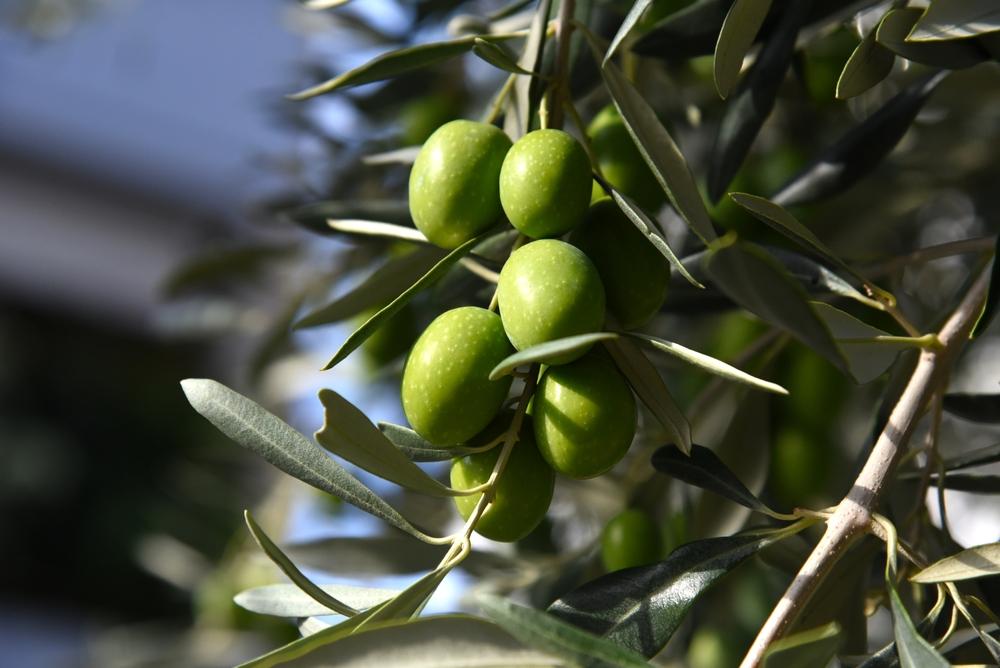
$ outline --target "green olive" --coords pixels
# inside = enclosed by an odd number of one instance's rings
[[[521,350],[547,341],[579,334],[597,331],[602,327],[605,314],[605,292],[596,268],[583,252],[570,244],[557,240],[540,240],[525,245],[511,254],[501,271],[497,291],[498,302],[505,332],[516,349]],[[550,361],[550,363],[565,363],[584,354],[580,353]]]
[[[530,424],[526,421],[522,428],[518,442],[514,445],[504,471],[498,479],[494,498],[477,524],[476,531],[488,539],[507,542],[517,541],[526,536],[542,521],[551,502],[554,486],[554,473],[541,457],[535,445]],[[488,451],[453,460],[450,477],[452,488],[469,489],[487,482],[503,447],[498,446]],[[454,497],[456,506],[463,518],[468,519],[481,496],[481,494]]]
[[[661,558],[661,541],[658,527],[648,514],[638,509],[627,509],[610,520],[603,530],[601,538],[601,556],[606,571],[611,572],[623,569],[650,564]]]
[[[580,479],[594,477],[607,471],[625,456],[635,434],[637,419],[635,400],[631,390],[625,380],[607,356],[596,350],[569,364],[549,367],[542,376],[534,397],[533,412],[535,435],[539,450],[547,462],[558,472],[570,477]]]
[[[411,305],[407,304],[379,327],[362,345],[361,349],[370,368],[376,370],[384,368],[408,351],[418,336],[419,332],[416,312]],[[365,311],[357,320],[358,327],[380,310],[379,307]]]
[[[527,236],[533,238],[555,237],[567,232],[582,220],[588,207],[592,181],[591,166],[585,150],[576,139],[561,130],[545,129],[529,133],[516,142],[507,154],[500,173],[500,199],[504,211],[514,227]]]
[[[409,208],[415,225],[432,243],[444,248],[455,248],[489,228],[501,215],[498,181],[504,158],[511,146],[510,140],[503,131],[493,125],[465,120],[456,120],[439,127],[424,144],[414,162],[409,181]]]
[[[586,130],[602,174],[611,185],[636,201],[642,209],[651,214],[655,213],[665,202],[665,193],[639,152],[622,119],[614,105],[608,105],[594,117]]]
[[[434,320],[415,343],[404,368],[401,393],[404,412],[410,424],[419,435],[435,445],[450,446],[465,442],[486,427],[499,410],[510,388],[511,378],[507,377],[492,381],[488,379],[490,371],[513,351],[505,335],[500,318],[494,313],[478,307],[461,307],[446,312]]]
[[[611,199],[605,198],[592,205],[585,221],[572,233],[571,242],[584,251],[596,266],[606,293],[608,309],[614,314],[623,328],[634,329],[646,323],[659,309],[663,303],[670,277],[670,268],[666,259],[628,219]]]

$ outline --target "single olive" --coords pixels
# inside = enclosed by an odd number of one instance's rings
[[[549,367],[543,375],[535,392],[533,411],[535,435],[540,453],[556,472],[578,479],[594,477],[611,469],[626,453],[635,434],[637,421],[635,400],[630,388],[611,360],[598,349],[571,363]]]
[[[616,317],[623,328],[634,329],[646,323],[662,307],[670,277],[670,265],[664,257],[628,219],[616,204],[609,198],[603,198],[591,206],[586,219],[571,235],[571,242],[582,250],[594,262],[606,292],[608,310]]]
[[[605,292],[597,270],[591,260],[578,248],[559,240],[541,240],[529,243],[512,253],[502,269],[497,289],[498,302],[504,328],[511,342],[518,351],[547,341],[579,334],[597,331],[602,327],[605,315]],[[554,364],[568,362],[584,353],[549,361]]]
[[[636,146],[614,104],[605,107],[595,116],[587,128],[587,133],[602,174],[611,185],[636,201],[643,210],[653,215],[665,202],[665,193],[646,163]]]
[[[658,527],[649,515],[641,510],[633,508],[625,510],[610,520],[603,530],[601,538],[601,553],[603,565],[608,572],[654,563],[661,558],[661,540]]]
[[[500,198],[503,209],[513,226],[528,237],[535,238],[555,237],[567,232],[582,220],[589,204],[592,176],[589,159],[584,149],[574,137],[560,130],[544,129],[530,132],[515,143],[504,160],[500,175]]]
[[[498,181],[504,158],[511,146],[511,141],[503,131],[493,125],[465,120],[456,120],[439,127],[423,145],[414,163],[409,180],[409,208],[415,225],[432,243],[444,248],[455,248],[489,228],[501,215]]]
[[[504,471],[497,481],[494,498],[477,524],[476,531],[484,537],[503,542],[513,542],[525,537],[543,520],[552,498],[554,486],[554,472],[541,457],[534,442],[530,425],[527,420],[522,428],[518,442],[514,445]],[[452,488],[469,489],[487,482],[502,450],[501,444],[486,452],[469,455],[453,460],[450,477]],[[480,498],[480,494],[454,497],[456,506],[463,518],[468,519]]]
[[[499,410],[509,390],[512,378],[506,377],[491,382],[488,377],[491,370],[513,351],[506,337],[500,318],[494,313],[478,307],[461,307],[446,312],[435,319],[419,338],[411,351],[404,368],[401,393],[404,412],[410,424],[419,435],[435,445],[448,446],[463,443],[486,427]]]

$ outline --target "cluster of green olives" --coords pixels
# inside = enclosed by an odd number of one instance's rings
[[[489,380],[490,371],[513,352],[565,337],[602,330],[609,310],[621,328],[643,325],[661,306],[669,277],[669,265],[608,198],[591,204],[592,165],[576,138],[558,129],[533,130],[514,143],[497,126],[459,119],[441,126],[424,144],[412,168],[409,184],[409,206],[415,225],[433,244],[452,249],[487,231],[504,216],[528,241],[513,251],[500,272],[496,295],[499,313],[472,305],[453,309],[438,316],[417,339],[407,359],[402,378],[402,404],[409,423],[421,437],[440,448],[469,443],[497,418],[513,384],[510,376]],[[636,431],[636,403],[628,383],[602,349],[594,348],[551,359],[540,373],[527,415],[490,504],[475,529],[493,540],[514,541],[524,537],[543,519],[551,501],[556,473],[581,480],[605,473],[625,455]],[[451,485],[458,489],[470,489],[488,481],[502,448],[494,448],[452,460]],[[459,512],[468,519],[480,495],[456,497]]]

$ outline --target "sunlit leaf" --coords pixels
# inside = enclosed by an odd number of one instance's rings
[[[994,318],[1000,305],[1000,259],[998,259],[1000,248],[1000,236],[998,236],[996,242],[994,252],[994,260],[991,272],[990,283],[984,308],[973,329],[971,337],[975,338],[982,334],[988,327]]]
[[[907,37],[923,13],[920,8],[902,8],[891,10],[884,16],[877,29],[876,36],[878,43],[901,57],[930,66],[951,69],[960,69],[973,66],[990,58],[989,53],[979,45],[975,39],[928,42],[915,42],[907,41]]]
[[[1000,31],[1000,6],[993,0],[936,0],[929,5],[907,37],[907,41],[921,41],[950,40],[977,36],[982,34]]]
[[[890,73],[895,62],[895,54],[876,41],[877,26],[866,34],[850,56],[839,77],[836,86],[836,98],[842,100],[857,96],[873,87],[885,79]]]
[[[1000,394],[949,393],[944,396],[943,406],[946,411],[963,419],[975,422],[991,424],[1000,423]]]
[[[379,237],[421,243],[429,243],[426,237],[415,228],[376,221],[353,219],[337,219],[331,218],[326,220],[326,225],[331,231],[352,235]]]
[[[526,70],[517,64],[513,57],[501,45],[477,37],[474,41],[473,53],[486,62],[501,70],[516,74],[532,76],[532,72]]]
[[[721,28],[715,48],[714,65],[714,80],[718,93],[723,99],[727,98],[737,83],[744,58],[755,40],[771,7],[771,0],[735,0],[728,12]]]
[[[435,462],[444,461],[463,456],[475,451],[473,446],[478,439],[478,435],[471,443],[469,447],[461,446],[450,446],[446,448],[433,445],[421,437],[411,428],[386,422],[378,422],[378,428],[402,453],[412,461],[421,462]]]
[[[337,611],[322,605],[295,585],[275,584],[251,588],[238,593],[234,598],[234,602],[241,607],[255,613],[281,617],[296,618],[337,614]],[[398,594],[399,590],[385,589],[339,584],[319,585],[320,589],[332,597],[357,610],[363,610],[382,603]]]
[[[414,232],[407,201],[366,199],[360,200],[321,201],[301,206],[283,213],[292,221],[311,231],[325,235],[336,233],[328,224],[327,220],[376,220],[407,227]]]
[[[648,8],[653,4],[653,0],[636,0],[631,8],[623,20],[618,30],[612,40],[607,50],[602,64],[606,64],[615,54],[624,40],[630,35],[636,24],[642,17]]]
[[[941,656],[927,640],[920,636],[901,601],[895,588],[890,581],[886,583],[894,622],[893,627],[897,650],[901,666],[905,668],[947,668],[951,665]]]
[[[652,466],[660,472],[692,485],[714,492],[750,509],[771,514],[770,509],[751,492],[739,479],[718,457],[712,450],[694,443],[688,456],[673,446],[668,446],[658,449],[652,456]]]
[[[763,664],[764,668],[815,668],[828,665],[830,661],[836,654],[842,640],[840,627],[835,621],[823,626],[799,632],[776,641],[769,646],[766,652]]]
[[[923,584],[945,582],[950,582],[1000,574],[1000,543],[992,543],[970,548],[942,559],[927,567],[910,577],[911,581]]]
[[[547,364],[553,359],[569,356],[575,353],[589,349],[594,343],[615,339],[618,335],[612,332],[597,332],[571,336],[542,343],[514,353],[503,360],[490,372],[489,379],[494,380],[510,374],[518,367],[529,364],[538,363]]]
[[[366,165],[370,165],[374,166],[395,164],[404,165],[412,165],[418,156],[422,146],[408,146],[404,147],[367,155],[362,158],[362,162]]]
[[[339,7],[347,4],[352,0],[301,0],[302,7],[312,10],[324,10]]]

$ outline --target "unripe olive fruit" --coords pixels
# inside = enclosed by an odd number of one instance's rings
[[[610,520],[603,530],[601,538],[601,554],[604,567],[609,572],[653,563],[661,558],[661,542],[658,527],[648,514],[638,509],[627,509]]]
[[[544,518],[552,498],[554,486],[554,473],[541,457],[535,445],[530,424],[523,425],[519,441],[514,445],[504,471],[497,481],[494,498],[477,524],[476,531],[484,537],[499,541],[512,542],[527,536]],[[501,444],[486,452],[469,455],[453,461],[450,478],[451,486],[457,489],[469,489],[487,482],[502,450]],[[456,506],[463,518],[468,519],[481,496],[477,495],[454,497]]]
[[[415,225],[432,243],[444,248],[454,248],[471,239],[491,226],[501,215],[498,181],[504,158],[511,146],[510,140],[503,131],[493,125],[465,120],[456,120],[439,127],[423,145],[414,163],[409,180],[409,208]]]
[[[491,370],[513,351],[505,335],[500,318],[494,313],[478,307],[461,307],[446,312],[435,319],[417,340],[404,367],[401,394],[404,412],[410,424],[419,435],[435,445],[448,446],[463,443],[481,431],[498,412],[509,390],[512,378],[506,377],[491,382],[488,377]]]
[[[502,207],[513,226],[527,236],[534,238],[554,237],[565,233],[581,221],[587,210],[591,189],[591,166],[586,152],[575,138],[561,130],[545,129],[531,132],[516,142],[507,154],[502,166],[499,185]]]
[[[411,305],[407,304],[379,327],[361,346],[361,350],[369,367],[374,370],[382,369],[394,361],[408,351],[419,335],[419,330],[416,313]],[[366,311],[358,317],[356,321],[358,327],[381,309],[375,308]]]
[[[535,437],[540,452],[553,469],[569,477],[581,479],[597,476],[611,469],[626,453],[635,434],[637,418],[635,400],[630,388],[611,360],[600,351],[594,350],[572,363],[549,367],[541,377],[534,396],[533,413]]]
[[[583,252],[570,244],[557,240],[540,240],[526,244],[512,253],[502,268],[497,289],[497,297],[504,328],[512,344],[519,350],[551,340],[596,331],[602,327],[605,315],[605,292],[596,268]],[[565,363],[583,354],[579,353],[549,362]]]
[[[614,314],[623,328],[633,329],[646,323],[659,309],[663,303],[670,277],[670,266],[665,258],[628,219],[616,204],[609,198],[603,198],[591,206],[586,219],[571,235],[571,242],[582,250],[596,266],[606,293],[608,311]]]
[[[639,152],[622,119],[614,105],[608,105],[597,114],[587,128],[587,134],[590,139],[601,173],[610,184],[636,201],[642,209],[652,214],[662,206],[665,200],[665,193]]]

